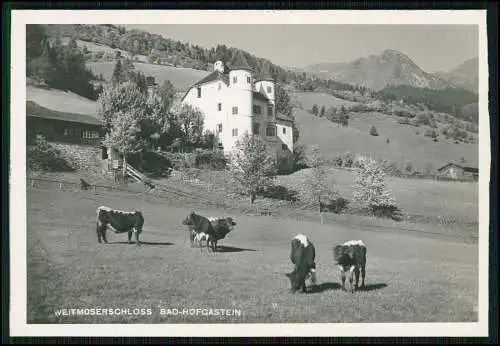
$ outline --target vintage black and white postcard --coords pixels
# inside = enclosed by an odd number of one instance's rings
[[[485,11],[104,11],[12,10],[10,223],[11,283],[10,329],[14,336],[488,336],[488,277],[490,146],[488,98],[488,55]]]

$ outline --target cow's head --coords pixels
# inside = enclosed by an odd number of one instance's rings
[[[196,215],[194,211],[190,213],[182,222],[183,225],[193,225],[194,221],[194,219],[193,221],[195,215]]]

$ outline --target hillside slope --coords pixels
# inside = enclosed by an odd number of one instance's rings
[[[134,63],[135,71],[139,71],[145,75],[155,77],[155,82],[161,85],[165,80],[169,80],[178,91],[186,91],[190,86],[210,73],[210,72],[188,68],[176,67],[144,63],[138,63]],[[115,64],[114,60],[111,62],[91,62],[87,63],[87,67],[93,72],[97,74],[102,74],[106,81],[110,81]]]
[[[88,114],[97,117],[97,104],[96,102],[71,92],[48,88],[44,88],[31,85],[27,85],[26,90],[26,100],[34,102],[41,106],[52,110],[71,113]]]
[[[418,128],[398,123],[398,118],[384,114],[376,113],[350,113],[349,126],[343,127],[324,118],[319,118],[308,112],[309,107],[303,109],[296,109],[294,113],[300,132],[300,141],[310,147],[316,145],[326,157],[332,158],[348,152],[367,155],[390,160],[400,167],[407,161],[411,161],[414,170],[423,170],[430,165],[435,170],[450,161],[460,162],[462,156],[469,165],[478,165],[478,144],[456,144],[451,140],[440,138],[438,142],[433,142],[430,137],[424,136],[425,131],[430,128],[423,126]],[[302,105],[311,104],[317,100],[315,93],[309,93],[309,98],[314,101],[305,100],[304,92],[295,98],[302,99]],[[369,131],[372,126],[376,126],[379,136],[370,136]]]

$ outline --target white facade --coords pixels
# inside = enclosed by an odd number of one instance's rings
[[[226,154],[228,154],[233,150],[236,143],[245,133],[260,135],[265,141],[272,156],[278,155],[285,150],[283,144],[293,152],[292,129],[291,125],[276,118],[275,105],[275,83],[270,80],[255,80],[251,72],[246,69],[232,69],[228,75],[223,73],[223,63],[218,61],[214,65],[214,72],[193,85],[182,99],[182,104],[189,104],[200,109],[204,114],[204,129],[211,131],[216,135]],[[287,127],[284,134],[282,128]]]

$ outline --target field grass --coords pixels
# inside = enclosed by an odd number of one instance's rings
[[[477,321],[477,245],[463,243],[454,239],[443,239],[421,234],[412,234],[397,230],[382,232],[338,224],[322,225],[316,222],[298,222],[294,220],[250,216],[231,211],[196,207],[175,199],[163,199],[120,192],[60,191],[51,189],[29,188],[27,192],[28,323],[245,323],[260,322],[274,323],[357,322],[456,322]],[[349,239],[362,239],[368,245],[367,290],[350,294],[340,290],[337,270],[332,262],[331,246]],[[190,247],[181,221],[192,209],[206,215],[232,215],[238,223],[234,231],[224,240],[221,252],[213,253]],[[290,239],[298,232],[305,232],[317,247],[318,286],[313,293],[292,295],[288,292],[289,282],[285,275],[292,267],[289,258]],[[126,235],[108,234],[109,244],[98,244],[95,231],[95,208],[102,204],[126,210],[138,208],[144,211],[146,222],[142,237],[143,245],[126,244]],[[152,316],[55,316],[55,308],[151,308]],[[194,308],[239,309],[243,316],[181,316],[161,315],[161,308]]]
[[[441,139],[437,142],[433,142],[430,137],[424,137],[425,127],[419,128],[398,124],[396,118],[378,113],[350,113],[349,126],[343,127],[324,118],[319,118],[305,110],[298,109],[294,112],[300,131],[300,140],[308,147],[317,146],[325,156],[331,158],[348,152],[361,154],[378,158],[391,160],[400,168],[408,161],[412,162],[413,170],[423,170],[428,166],[436,170],[451,161],[459,162],[462,157],[466,160],[466,164],[477,167],[478,161],[478,144],[456,144],[449,140]],[[368,133],[373,125],[377,128],[378,136],[372,136]],[[421,134],[416,134],[417,129]]]
[[[155,82],[161,85],[165,80],[169,80],[173,84],[175,88],[181,91],[187,91],[188,88],[196,82],[210,73],[207,71],[197,70],[189,68],[175,67],[163,65],[159,65],[144,63],[138,63],[134,63],[135,71],[139,71],[146,75],[155,77]],[[97,74],[102,74],[105,79],[110,81],[115,64],[115,62],[91,62],[86,64],[90,70]]]

